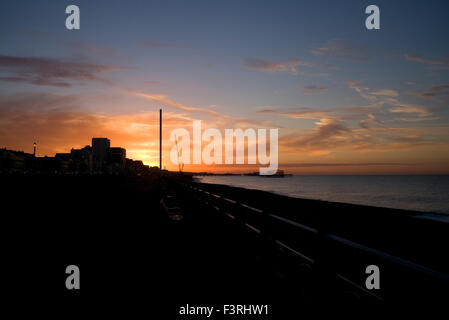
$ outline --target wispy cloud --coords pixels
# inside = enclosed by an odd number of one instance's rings
[[[269,122],[262,122],[257,120],[239,117],[232,117],[223,113],[218,112],[218,111],[206,108],[188,106],[180,103],[178,103],[171,99],[167,95],[161,94],[152,94],[144,93],[139,91],[131,90],[127,90],[127,92],[135,96],[140,97],[147,100],[154,101],[158,102],[162,104],[190,114],[193,114],[207,116],[214,118],[216,122],[215,123],[217,127],[232,124],[235,126],[240,126],[242,127],[254,125],[264,127],[270,126]]]
[[[375,95],[369,95],[368,92],[369,94],[368,90],[370,90],[370,88],[361,86],[360,83],[360,81],[349,81],[345,82],[348,87],[349,88],[357,92],[360,96],[369,101],[373,103],[376,102],[377,98]]]
[[[353,89],[361,95],[364,98],[378,106],[392,106],[387,110],[391,113],[395,113],[414,114],[421,118],[429,117],[433,114],[427,109],[429,108],[423,106],[404,103],[399,100],[399,95],[396,90],[387,89],[383,89],[378,91],[374,91],[368,92],[369,88],[365,88],[358,85],[357,82],[347,82],[348,86]]]
[[[341,121],[330,119],[321,119],[315,128],[311,130],[291,133],[281,136],[279,141],[281,150],[286,152],[303,153],[313,156],[322,156],[331,154],[337,152],[387,152],[391,151],[396,152],[400,150],[415,150],[421,147],[437,146],[448,145],[444,141],[432,139],[431,137],[424,137],[421,131],[419,135],[414,129],[406,129],[383,127],[374,128],[370,130],[366,130],[365,128],[351,129]]]
[[[414,122],[427,121],[431,121],[441,119],[438,117],[429,117],[411,118],[407,118],[401,117],[403,118],[395,118],[394,121]]]
[[[436,91],[449,90],[449,85],[437,85],[439,86],[434,86],[429,88],[429,91]]]
[[[253,58],[245,58],[243,61],[245,67],[251,70],[254,70],[266,72],[270,72],[285,71],[290,73],[297,74],[298,72],[297,67],[301,66],[301,60],[297,59],[294,59],[282,62],[275,62],[269,61]]]
[[[423,130],[419,133],[413,129],[403,129],[397,126],[401,122],[417,123],[419,121],[429,121],[438,119],[425,106],[413,105],[400,102],[397,98],[386,95],[375,104],[363,106],[354,106],[319,109],[300,107],[285,109],[274,106],[268,106],[259,110],[258,114],[276,115],[293,119],[303,119],[316,120],[314,129],[305,131],[296,129],[294,133],[285,134],[281,138],[281,144],[286,152],[298,153],[302,152],[314,156],[322,156],[339,151],[381,152],[403,150],[409,150],[420,147],[441,144],[441,140],[433,140],[425,137],[427,131]],[[396,126],[389,126],[393,121]],[[354,125],[357,120],[358,126]]]
[[[428,92],[410,91],[406,93],[410,95],[415,95],[421,98],[433,98],[437,96],[437,93],[429,92]]]
[[[372,113],[367,113],[368,119],[365,119],[361,120],[359,124],[361,128],[370,130],[375,126],[384,126],[384,123],[376,118],[376,116]]]
[[[412,91],[408,92],[408,94],[413,95],[415,95],[422,98],[434,98],[436,97],[449,95],[449,85],[439,85],[437,86],[433,86],[429,88],[425,91],[424,92],[416,91]]]
[[[82,61],[68,61],[51,58],[27,57],[21,57],[0,55],[0,70],[6,73],[0,80],[10,82],[19,82],[28,83],[36,85],[42,85],[62,87],[68,87],[72,86],[72,81],[99,80],[105,81],[100,75],[104,74],[111,71],[122,70],[127,70],[128,68],[93,63]]]
[[[287,110],[277,110],[272,107],[268,107],[261,110],[257,111],[257,113],[262,114],[276,114],[287,118],[298,119],[319,119],[325,117],[333,118],[332,117],[327,110],[316,110],[309,108],[301,107],[297,107],[293,109]]]
[[[166,105],[182,111],[195,112],[220,118],[227,117],[222,114],[216,111],[204,108],[194,107],[184,105],[176,102],[172,100],[164,94],[149,94],[136,91],[130,89],[129,92],[137,96],[148,100],[155,101],[159,102]]]
[[[337,68],[331,65],[308,62],[304,61],[300,59],[291,59],[284,61],[277,62],[275,61],[271,61],[254,58],[244,58],[243,63],[245,67],[251,70],[266,72],[287,72],[296,75],[300,74],[304,74],[304,71],[300,70],[300,67],[316,68],[320,69],[329,70],[334,70]]]
[[[395,113],[413,113],[417,114],[421,117],[426,117],[432,114],[427,110],[427,108],[420,106],[405,104],[398,103],[395,107],[389,109],[390,112]]]
[[[348,87],[356,91],[359,95],[373,104],[373,106],[390,106],[388,112],[396,114],[401,113],[415,115],[419,117],[414,120],[409,121],[427,121],[437,119],[436,117],[429,117],[433,115],[426,106],[414,105],[406,103],[401,102],[399,98],[399,94],[397,91],[390,89],[385,89],[374,91],[370,91],[370,88],[364,87],[360,85],[358,81],[351,81],[346,83]],[[365,126],[371,120],[369,119],[360,125]],[[445,87],[441,85],[441,88],[437,87],[437,90],[443,89]],[[404,121],[404,117],[396,120]],[[412,117],[407,119],[413,119]]]
[[[376,91],[373,92],[369,92],[369,94],[374,95],[386,96],[393,97],[398,97],[399,95],[397,91],[389,89],[384,89]]]
[[[441,62],[440,61],[428,59],[418,55],[410,54],[404,54],[404,56],[406,60],[416,62],[430,64],[441,64]]]
[[[312,49],[311,53],[315,55],[325,55],[340,59],[347,60],[365,62],[372,60],[375,57],[381,54],[380,50],[371,46],[361,45],[345,39],[332,39],[322,46]]]
[[[308,85],[306,86],[301,86],[302,89],[303,87],[302,93],[305,94],[311,94],[320,93],[324,92],[329,91],[330,88],[328,87],[313,85]]]
[[[415,121],[413,122],[422,121],[426,121],[438,119],[438,117],[434,117],[432,112],[430,111],[428,107],[412,104],[402,102],[398,99],[394,97],[387,97],[378,102],[381,106],[387,106],[390,113],[395,114],[406,114],[410,117],[406,118],[394,118],[387,121]],[[409,116],[413,116],[412,118]]]
[[[348,128],[340,121],[332,119],[324,118],[317,122],[317,126],[313,131],[299,133],[291,133],[280,137],[280,145],[288,149],[291,149],[299,151],[306,151],[314,155],[321,155],[330,153],[337,145],[343,143],[346,139],[343,137],[345,133],[350,132],[350,129]]]
[[[405,59],[409,61],[415,62],[422,63],[429,65],[434,69],[443,70],[449,70],[449,57],[446,57],[436,60],[425,58],[421,56],[412,54],[404,54]]]
[[[380,110],[382,106],[376,105],[369,105],[367,106],[354,106],[323,109],[317,109],[305,107],[281,108],[278,106],[271,106],[259,107],[258,114],[266,114],[283,116],[283,117],[295,119],[314,119],[318,120],[323,118],[337,120],[362,120],[374,112]]]

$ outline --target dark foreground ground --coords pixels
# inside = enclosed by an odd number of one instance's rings
[[[155,177],[69,176],[3,176],[1,180],[1,193],[2,288],[5,305],[13,308],[16,313],[58,310],[60,317],[74,313],[90,314],[94,310],[97,314],[136,313],[161,319],[206,319],[200,316],[182,317],[177,314],[180,307],[185,305],[268,304],[270,309],[269,317],[242,316],[235,319],[284,319],[298,316],[306,305],[315,304],[325,306],[334,302],[346,307],[359,301],[313,272],[307,271],[307,266],[286,261],[281,265],[265,256],[266,245],[244,229],[216,218],[206,207],[173,189],[170,184]],[[372,246],[443,272],[447,271],[446,247],[449,233],[447,225],[429,220],[413,218],[413,213],[288,198],[264,192],[209,185],[205,187],[251,205],[352,240],[362,241],[366,246]],[[160,208],[160,197],[176,191],[185,218],[180,222],[171,221]],[[65,267],[76,264],[81,270],[81,289],[68,291],[65,286]],[[433,291],[431,286],[428,292],[417,292],[416,300],[421,300],[429,294],[443,298],[445,293]],[[414,288],[414,278],[404,283],[404,293]],[[362,269],[360,277],[366,277]]]

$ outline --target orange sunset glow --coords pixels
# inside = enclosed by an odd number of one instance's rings
[[[204,26],[205,21],[189,22],[181,28],[161,26],[159,20],[142,18],[142,26],[132,27],[120,16],[114,17],[121,23],[104,29],[88,28],[69,33],[63,28],[49,28],[41,21],[20,32],[28,23],[25,18],[8,21],[8,32],[3,37],[0,59],[0,147],[32,153],[34,141],[38,144],[37,154],[50,156],[89,144],[92,137],[108,137],[113,145],[127,149],[127,157],[155,166],[159,163],[158,109],[164,110],[163,147],[164,168],[175,171],[179,168],[168,159],[174,144],[170,139],[171,130],[183,128],[191,132],[193,120],[202,120],[203,129],[215,128],[223,133],[225,129],[279,129],[279,167],[289,173],[308,174],[449,174],[449,117],[447,105],[449,101],[448,52],[443,40],[420,44],[408,37],[409,32],[393,36],[382,31],[368,32],[358,25],[352,29],[345,26],[333,35],[329,34],[317,20],[306,17],[308,28],[287,27],[282,20],[272,21],[273,29],[260,21],[237,18],[238,25],[230,25],[219,16],[212,15],[218,20]],[[185,165],[186,171],[229,172],[246,172],[256,169],[249,165]],[[416,33],[425,34],[427,27],[423,26]],[[222,28],[214,24],[221,20]]]

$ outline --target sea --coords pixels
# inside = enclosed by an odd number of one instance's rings
[[[196,181],[204,183],[219,184],[261,190],[298,198],[323,200],[337,202],[358,204],[382,207],[421,211],[421,212],[449,214],[449,175],[344,175],[322,176],[304,176],[296,175],[279,178],[271,178],[255,176],[234,176],[195,176]]]

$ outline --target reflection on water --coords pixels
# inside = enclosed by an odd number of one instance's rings
[[[449,175],[426,175],[420,176],[408,175],[404,176],[388,175],[377,176],[371,175],[369,176],[293,176],[282,178],[268,178],[253,176],[213,176],[195,177],[201,182],[227,185],[267,191],[294,197],[360,204],[440,213],[449,213]]]

